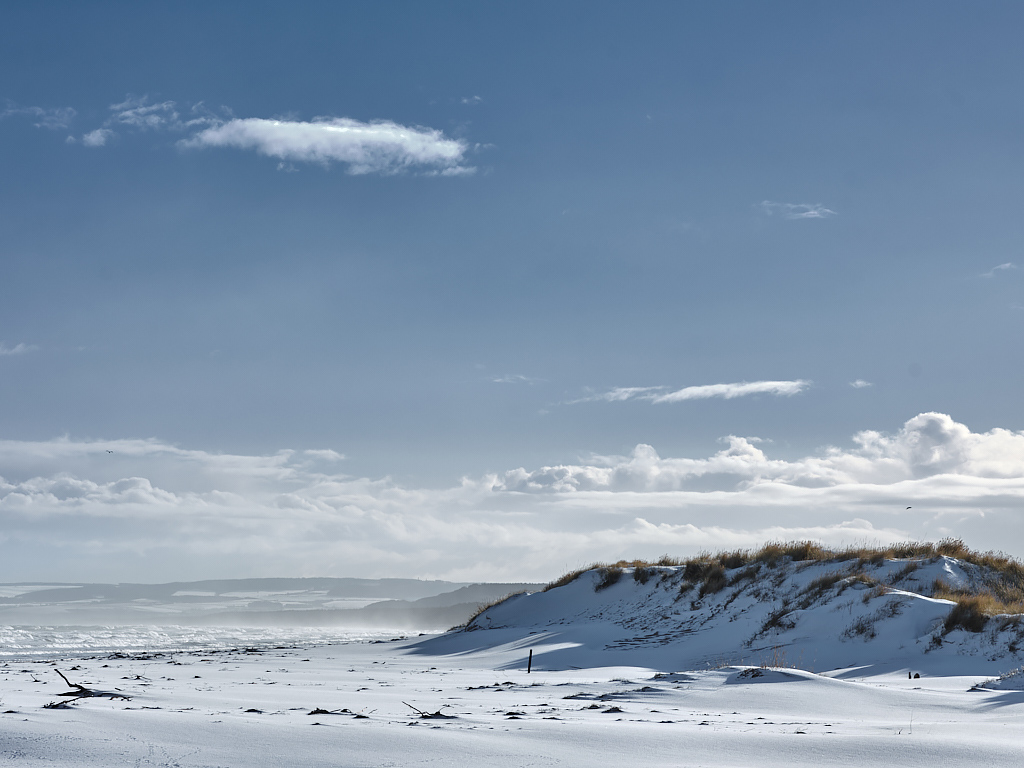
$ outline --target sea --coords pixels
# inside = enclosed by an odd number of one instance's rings
[[[261,649],[384,641],[411,636],[395,630],[345,630],[317,627],[201,627],[137,625],[133,626],[0,626],[0,662],[18,660],[71,658],[120,653],[128,655],[161,653],[210,652],[238,649]]]

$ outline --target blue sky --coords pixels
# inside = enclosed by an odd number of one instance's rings
[[[0,57],[0,400],[1,579],[41,578],[59,560],[62,578],[116,580],[261,575],[388,575],[472,578],[543,578],[584,561],[751,544],[767,536],[847,541],[962,536],[971,544],[1024,554],[1014,517],[1022,499],[999,484],[1024,477],[1021,330],[1024,319],[1020,202],[1024,10],[1017,4],[623,3],[41,3],[4,5]],[[814,490],[776,508],[744,495],[761,483]],[[733,471],[683,468],[732,450],[752,461]],[[343,558],[320,544],[345,539]],[[633,480],[607,479],[610,466]],[[103,568],[90,553],[112,553]]]

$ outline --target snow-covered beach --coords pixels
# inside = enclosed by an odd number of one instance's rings
[[[970,690],[982,676],[908,678],[903,672],[861,677],[855,669],[823,676],[803,671],[732,667],[670,674],[640,666],[525,672],[524,643],[513,643],[483,652],[434,655],[419,652],[416,639],[256,650],[95,656],[85,659],[6,662],[0,669],[3,687],[2,754],[5,764],[31,766],[217,766],[606,765],[624,761],[634,765],[881,765],[898,758],[901,765],[1020,765],[1024,693]],[[90,698],[67,708],[44,709],[68,688],[55,669],[73,680],[127,699]],[[413,708],[443,715],[434,719],[420,716]]]
[[[1014,677],[988,682],[1019,665],[1015,622],[994,617],[983,633],[943,624],[953,603],[915,593],[907,563],[889,562],[872,566],[880,578],[902,573],[906,589],[881,590],[849,575],[820,591],[822,563],[792,564],[775,569],[774,603],[761,590],[768,579],[736,579],[740,568],[728,572],[734,585],[696,599],[695,587],[683,589],[685,568],[627,569],[609,585],[607,574],[594,570],[551,590],[515,598],[483,612],[465,631],[415,636],[274,637],[271,633],[231,647],[227,629],[218,647],[99,653],[86,649],[12,655],[0,664],[0,752],[7,764],[30,766],[154,765],[193,768],[216,766],[604,765],[620,762],[644,766],[833,765],[1020,765],[1024,692]],[[938,570],[951,578],[971,568],[949,558],[931,558],[913,569],[922,585]],[[775,607],[790,594],[814,596],[784,622]],[[775,618],[765,632],[762,611]]]

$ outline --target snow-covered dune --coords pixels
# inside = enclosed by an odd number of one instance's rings
[[[948,590],[980,589],[994,577],[982,566],[943,556],[904,559],[795,562],[787,557],[773,563],[750,563],[732,569],[686,566],[597,567],[547,591],[514,596],[476,615],[463,632],[450,634],[422,643],[428,652],[464,652],[510,644],[534,650],[534,668],[555,669],[601,666],[640,666],[665,670],[702,669],[730,664],[785,666],[817,671],[870,667],[875,674],[904,668],[930,674],[995,674],[1020,665],[1024,643],[1024,626],[1017,616],[975,617],[983,627],[949,618],[955,601],[933,597],[937,584]]]

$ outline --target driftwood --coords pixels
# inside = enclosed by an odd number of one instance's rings
[[[63,700],[46,703],[43,708],[51,709],[66,708],[71,704],[81,699],[98,697],[123,700],[127,701],[131,698],[118,691],[105,691],[87,688],[81,684],[73,683],[58,669],[54,668],[55,672],[62,678],[67,685],[74,689],[57,695],[61,697],[67,697]]]
[[[354,712],[346,708],[331,710],[327,710],[317,707],[310,711],[307,715],[349,715],[354,719],[368,719],[370,716],[361,712]],[[314,723],[314,725],[318,725],[321,723]],[[375,709],[370,712],[376,711]]]
[[[445,715],[439,710],[433,713],[430,713],[413,706],[405,701],[401,702],[416,712],[419,717],[423,719],[456,719],[456,716],[452,715]]]

